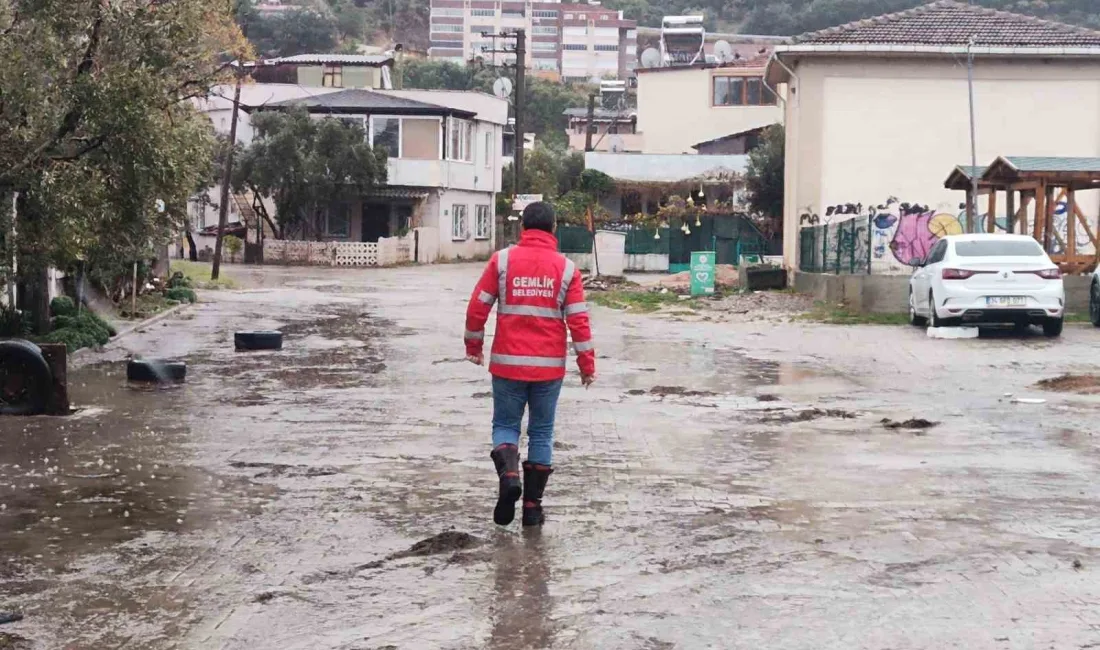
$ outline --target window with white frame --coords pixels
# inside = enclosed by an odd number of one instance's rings
[[[396,117],[372,116],[371,121],[370,138],[372,148],[380,148],[385,151],[390,158],[401,158],[401,119]]]
[[[576,44],[570,43],[564,45],[562,49],[569,51],[587,51],[587,44]]]
[[[433,8],[431,11],[431,17],[463,17],[464,14],[464,10],[460,8]]]
[[[532,15],[535,18],[558,18],[558,10],[533,10]]]
[[[452,240],[457,241],[467,240],[468,236],[467,206],[463,204],[454,204],[452,207]]]
[[[327,237],[340,238],[348,238],[350,234],[350,206],[346,203],[337,203],[329,206],[325,214],[325,234]]]
[[[491,238],[491,213],[489,205],[477,205],[475,208],[475,226],[474,235],[475,239],[484,240]]]
[[[598,44],[594,45],[594,51],[615,52],[619,51],[619,46],[610,44]]]
[[[531,43],[531,49],[534,51],[557,51],[557,42],[544,42],[536,41]]]
[[[471,16],[486,17],[491,17],[496,15],[496,10],[491,8],[487,9],[483,8],[475,8],[471,10]]]
[[[486,168],[491,168],[493,158],[492,151],[492,133],[487,131],[484,135],[484,159],[483,163]]]
[[[457,24],[437,24],[433,23],[430,28],[431,31],[439,33],[443,32],[450,33],[459,33],[464,32],[463,25]]]
[[[537,35],[557,35],[558,31],[557,26],[545,26],[537,25],[532,27],[532,34]]]
[[[464,119],[450,118],[448,124],[448,135],[447,160],[473,162],[473,150],[475,145],[473,140],[474,132],[473,122]]]

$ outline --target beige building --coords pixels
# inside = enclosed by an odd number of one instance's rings
[[[945,177],[957,165],[971,162],[967,61],[968,43],[973,43],[977,160],[982,165],[1000,155],[1100,157],[1100,33],[949,1],[942,2],[804,35],[777,47],[767,70],[768,83],[787,85],[784,259],[789,268],[797,267],[800,227],[811,224],[832,223],[856,217],[870,218],[872,268],[873,272],[908,272],[906,264],[945,234],[963,232],[963,194],[943,188]]]
[[[654,154],[694,153],[693,145],[718,138],[781,122],[783,118],[776,96],[764,81],[766,56],[753,59],[742,59],[727,63],[709,63],[680,66],[641,68],[637,69],[637,129],[643,139],[643,151]]]

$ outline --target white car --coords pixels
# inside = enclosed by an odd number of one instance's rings
[[[1058,337],[1063,329],[1065,302],[1062,274],[1036,240],[1028,236],[1003,234],[947,235],[933,246],[925,260],[917,260],[909,285],[909,316],[911,324],[935,327],[965,324],[1014,324],[1020,327],[1036,324],[1042,325],[1045,336]]]

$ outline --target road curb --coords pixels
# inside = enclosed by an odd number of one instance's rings
[[[72,353],[68,358],[72,361],[76,361],[87,355],[107,349],[121,339],[130,334],[143,328],[154,324],[169,317],[182,312],[193,306],[194,303],[186,303],[172,307],[149,318],[119,331],[107,344],[98,349],[88,348],[82,348]]]

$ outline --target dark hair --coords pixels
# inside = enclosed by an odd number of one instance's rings
[[[546,202],[539,201],[530,204],[523,210],[522,217],[522,225],[525,230],[541,230],[550,233],[554,232],[555,216],[552,206]]]

